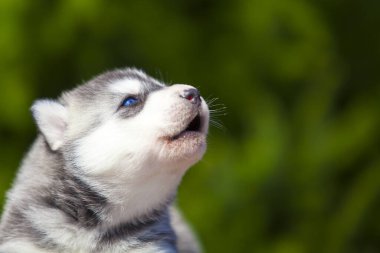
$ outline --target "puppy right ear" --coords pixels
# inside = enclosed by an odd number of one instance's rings
[[[32,105],[31,109],[33,116],[40,131],[42,133],[50,147],[54,151],[58,150],[62,146],[65,132],[67,127],[68,119],[68,115],[67,108],[57,101],[53,100],[43,99],[45,100],[38,100]]]

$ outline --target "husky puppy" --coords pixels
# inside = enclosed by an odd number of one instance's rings
[[[67,253],[170,252],[199,252],[199,246],[179,214],[172,206],[177,187],[187,169],[202,158],[206,148],[206,135],[208,130],[209,112],[208,107],[198,91],[193,86],[179,84],[167,86],[138,70],[128,68],[105,73],[78,87],[65,93],[57,100],[39,100],[34,103],[31,109],[40,133],[23,162],[12,189],[8,192],[7,201],[0,225],[0,253],[31,253],[52,252]]]

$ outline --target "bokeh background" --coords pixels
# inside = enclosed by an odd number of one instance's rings
[[[203,160],[189,171],[180,187],[179,204],[199,235],[206,252],[249,252],[292,253],[315,252],[334,253],[343,252],[380,253],[380,0],[236,0],[232,1],[212,0],[150,0],[128,1],[77,0],[44,1],[0,0],[0,207],[4,202],[4,193],[10,186],[20,161],[35,137],[36,130],[29,112],[32,101],[42,97],[57,97],[61,91],[75,86],[106,70],[127,66],[135,66],[168,83],[188,83],[199,87],[204,97],[209,99],[218,98],[211,107],[217,111],[212,118],[224,126],[210,128],[208,151]]]

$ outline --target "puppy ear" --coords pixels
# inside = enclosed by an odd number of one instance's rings
[[[65,107],[57,101],[44,99],[45,100],[38,100],[32,105],[31,109],[33,116],[40,131],[43,135],[52,150],[55,151],[59,149],[63,145],[64,134],[67,127],[68,115],[67,108]]]

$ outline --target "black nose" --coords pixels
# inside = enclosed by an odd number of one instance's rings
[[[198,103],[199,105],[201,101],[200,96],[200,94],[198,90],[194,88],[192,88],[184,90],[180,96],[183,98],[184,98],[195,104]]]

